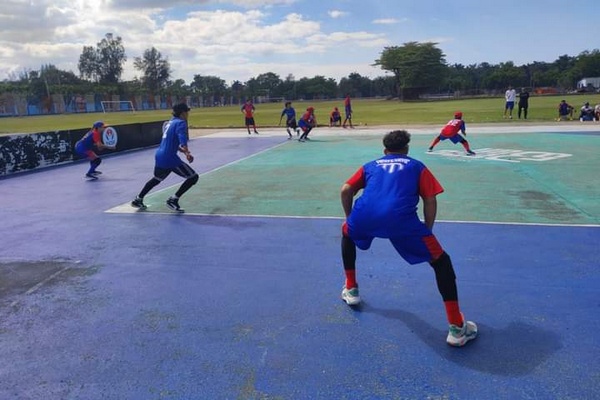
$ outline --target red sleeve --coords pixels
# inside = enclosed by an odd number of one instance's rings
[[[102,138],[100,133],[97,129],[93,130],[93,141],[95,144],[100,143],[102,142]]]
[[[443,192],[444,190],[442,186],[428,169],[424,168],[421,173],[420,177],[419,186],[419,195],[423,198],[433,197]]]
[[[346,184],[350,185],[354,190],[355,192],[365,187],[365,183],[364,168],[361,166],[346,182]]]

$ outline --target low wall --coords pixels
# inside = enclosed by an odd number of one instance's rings
[[[89,129],[73,130],[0,136],[0,177],[20,172],[30,171],[41,168],[73,162],[79,159],[73,150],[77,141],[82,138]],[[114,153],[159,145],[162,135],[163,120],[158,122],[143,123],[113,126],[116,130],[118,135],[117,150],[100,152],[97,154]]]

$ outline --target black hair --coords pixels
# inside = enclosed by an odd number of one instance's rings
[[[383,144],[386,149],[391,152],[399,152],[404,151],[407,147],[410,141],[411,135],[405,130],[395,130],[386,134],[383,139]]]
[[[287,106],[293,104],[289,101],[285,103],[286,108]]]

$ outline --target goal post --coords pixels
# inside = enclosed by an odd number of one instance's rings
[[[132,101],[101,101],[101,105],[103,113],[114,112],[135,112],[134,106]]]

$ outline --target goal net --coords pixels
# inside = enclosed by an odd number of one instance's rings
[[[104,113],[113,112],[120,112],[124,111],[129,112],[134,112],[135,110],[132,101],[101,101],[102,110]]]

